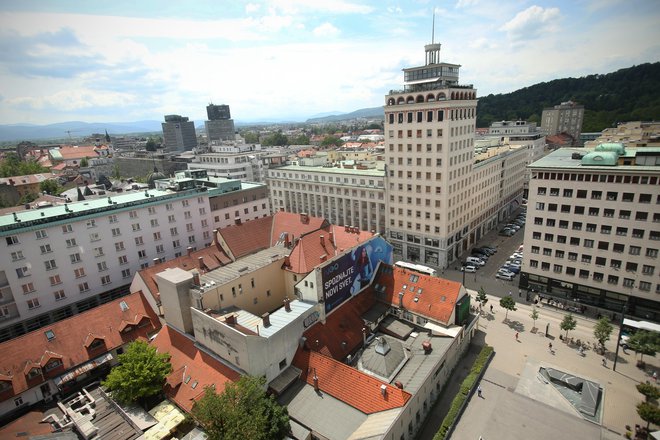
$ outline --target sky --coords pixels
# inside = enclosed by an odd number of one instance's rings
[[[402,68],[424,65],[424,44],[442,42],[441,61],[461,65],[460,83],[474,85],[479,96],[512,91],[544,81],[602,73],[660,59],[660,3],[656,0],[582,0],[548,1],[504,0],[401,1],[381,0],[319,0],[211,1],[134,0],[128,1],[0,0],[0,124],[30,123],[43,124],[68,121],[121,122],[163,119],[164,114],[180,114],[200,123],[206,119],[206,104],[228,104],[236,122],[298,120],[329,112],[345,112],[384,105],[386,93],[403,85]],[[435,10],[435,32],[432,25]]]

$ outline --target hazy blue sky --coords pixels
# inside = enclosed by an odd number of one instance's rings
[[[435,42],[442,42],[441,61],[461,64],[461,83],[475,85],[479,96],[509,91],[556,78],[610,72],[623,67],[660,60],[660,2],[656,0],[578,0],[556,1],[493,0],[415,1],[362,0],[182,1],[60,1],[0,0],[0,123],[47,123],[73,120],[114,122],[150,119],[161,120],[164,114],[177,113],[202,122],[207,103],[230,104],[233,118],[240,121],[297,119],[328,111],[345,111],[383,105],[386,92],[403,84],[401,68],[424,64],[424,45],[431,41],[432,10],[436,10]]]

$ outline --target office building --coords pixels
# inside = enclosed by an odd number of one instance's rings
[[[218,142],[236,140],[234,122],[231,118],[230,109],[228,105],[219,105],[209,104],[207,107],[207,113],[208,119],[205,123],[208,144],[210,145],[214,142]]]
[[[470,85],[459,85],[459,65],[440,62],[440,44],[425,45],[426,63],[422,66],[403,69],[405,84],[403,90],[393,90],[386,96],[385,115],[386,162],[387,166],[386,187],[388,210],[387,238],[394,244],[394,253],[409,261],[418,261],[431,266],[445,267],[453,262],[499,222],[509,216],[521,202],[526,154],[520,148],[479,162],[475,161],[476,90]]]
[[[213,228],[230,223],[245,222],[269,214],[269,208],[265,185],[254,184],[244,188],[240,181],[210,178],[203,170],[187,170],[174,178],[155,181],[155,189],[111,195],[47,208],[26,210],[0,217],[1,252],[0,259],[0,342],[83,311],[126,294],[135,273],[156,261],[168,260],[180,256],[190,248],[194,249],[211,244]]]
[[[532,174],[524,242],[525,251],[520,286],[574,305],[590,307],[620,315],[625,304],[627,314],[655,321],[660,320],[660,303],[657,296],[660,292],[658,253],[660,249],[660,149],[652,147],[626,148],[621,144],[600,144],[596,149],[564,148],[555,151],[529,166]]]
[[[163,145],[166,151],[190,151],[197,146],[197,139],[195,129],[194,122],[188,120],[188,117],[183,117],[179,115],[166,115],[165,120],[162,124],[163,138]]]
[[[269,169],[267,181],[270,191],[271,206],[274,211],[284,210],[290,212],[307,214],[326,218],[333,224],[352,226],[365,230],[384,233],[386,226],[385,177],[384,162],[372,162],[367,165],[352,161],[340,161],[333,164],[329,163],[323,154],[299,159],[296,164],[286,165]]]
[[[207,151],[201,152],[195,155],[191,163],[188,164],[189,168],[200,169],[205,169],[211,175],[225,177],[229,179],[237,179],[247,182],[263,182],[265,177],[264,169],[264,161],[260,158],[266,154],[259,144],[247,144],[235,141],[225,141],[219,144],[215,143],[208,146]]]
[[[553,107],[544,109],[542,113],[541,124],[541,129],[546,136],[550,136],[565,133],[572,137],[574,146],[578,144],[580,140],[580,136],[584,117],[584,106],[571,101],[567,101]]]
[[[660,147],[660,122],[651,122],[631,121],[631,122],[618,123],[616,127],[608,128],[586,140],[585,147],[592,148],[602,143],[621,143],[626,147]]]

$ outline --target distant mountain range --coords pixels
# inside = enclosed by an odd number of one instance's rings
[[[73,121],[44,125],[20,124],[0,125],[0,141],[14,141],[48,139],[56,139],[79,138],[96,133],[104,134],[106,130],[111,134],[139,133],[162,132],[161,122],[145,120],[147,121],[125,122],[117,122],[101,123],[103,122],[90,123],[79,121]]]
[[[307,123],[328,123],[354,119],[358,118],[373,119],[384,119],[384,112],[383,107],[373,107],[361,109],[348,113],[342,113],[319,117],[310,118],[305,121]]]

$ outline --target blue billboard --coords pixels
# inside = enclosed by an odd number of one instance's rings
[[[378,236],[363,244],[354,248],[348,253],[337,259],[330,262],[321,268],[322,274],[323,297],[325,302],[325,312],[329,312],[343,302],[360,291],[371,281],[379,261],[389,264],[393,263],[392,246],[380,236]]]

